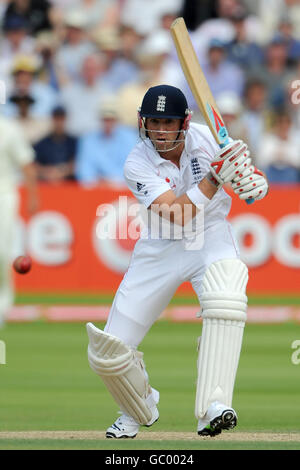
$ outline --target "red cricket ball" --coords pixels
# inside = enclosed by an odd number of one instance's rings
[[[25,274],[30,271],[32,265],[32,261],[30,257],[28,256],[18,256],[15,260],[13,264],[15,271],[21,274]]]

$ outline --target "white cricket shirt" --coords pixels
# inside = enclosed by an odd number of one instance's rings
[[[210,164],[219,148],[207,126],[195,123],[191,123],[185,139],[185,148],[180,159],[180,170],[175,164],[168,160],[163,159],[153,147],[151,148],[143,142],[138,143],[127,157],[124,168],[124,175],[129,188],[137,199],[137,200],[148,208],[153,201],[162,194],[171,189],[175,194],[178,197],[184,194],[193,186],[199,183],[210,170]],[[228,214],[231,206],[231,197],[221,188],[205,207],[204,220],[204,228],[206,229],[211,226],[224,220]]]
[[[10,192],[14,192],[16,189],[16,185],[17,175],[20,168],[32,162],[34,158],[34,152],[32,148],[26,140],[21,130],[18,125],[6,118],[0,116],[0,190],[0,194]]]

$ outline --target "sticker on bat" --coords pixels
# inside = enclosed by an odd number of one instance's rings
[[[221,141],[220,146],[227,145],[229,142],[229,136],[226,128],[224,123],[221,118],[212,106],[208,103],[206,105],[210,120],[218,135],[220,140]]]

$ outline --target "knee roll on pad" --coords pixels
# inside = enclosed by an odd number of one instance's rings
[[[87,323],[87,332],[89,337],[88,358],[90,366],[94,372],[101,377],[111,394],[120,407],[123,412],[135,419],[135,421],[142,425],[151,423],[152,417],[151,406],[153,406],[152,390],[148,381],[143,360],[143,354],[129,347],[118,338],[103,331],[95,327],[92,323]]]
[[[244,263],[237,259],[226,259],[214,263],[207,269],[202,282],[202,291],[200,296],[201,312],[203,323],[201,340],[199,344],[197,389],[196,393],[195,414],[197,419],[203,418],[210,404],[217,400],[228,406],[231,406],[234,383],[239,360],[244,327],[246,319],[247,298],[245,294],[248,277],[248,270]]]

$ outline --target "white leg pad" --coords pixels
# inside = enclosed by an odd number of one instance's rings
[[[143,360],[143,353],[137,351],[131,348],[118,338],[103,331],[95,327],[92,323],[87,323],[87,332],[89,337],[88,356],[90,366],[94,372],[101,377],[111,394],[123,412],[131,417],[138,423],[142,425],[148,425],[152,424],[153,415],[152,411],[156,404],[153,397],[152,390],[149,384]]]
[[[231,407],[233,390],[240,354],[244,327],[246,319],[247,298],[245,294],[248,278],[248,270],[244,263],[237,259],[227,259],[213,263],[207,270],[203,279],[200,301],[202,310],[201,315],[203,319],[202,335],[199,343],[198,368],[197,389],[196,393],[195,414],[197,419],[203,418],[208,408],[212,402],[217,401]]]

